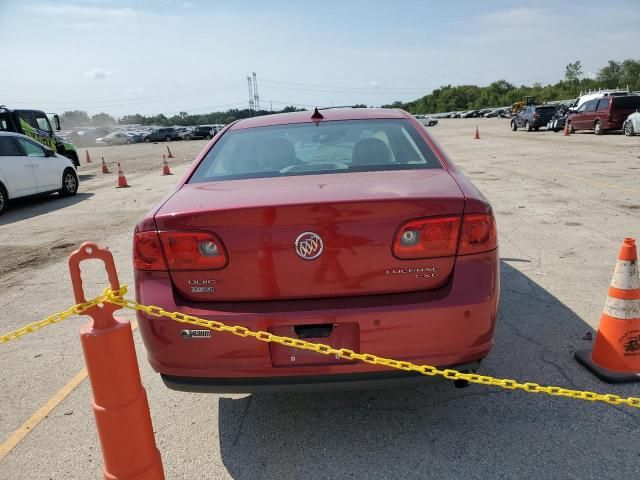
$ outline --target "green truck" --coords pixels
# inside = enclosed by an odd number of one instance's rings
[[[20,133],[25,135],[52,149],[58,153],[70,159],[76,167],[80,166],[78,154],[75,145],[59,135],[54,132],[60,130],[60,122],[57,114],[52,114],[52,119],[55,126],[55,131],[52,127],[50,119],[43,111],[28,109],[16,109],[12,110],[3,105],[0,105],[0,131],[8,131]]]

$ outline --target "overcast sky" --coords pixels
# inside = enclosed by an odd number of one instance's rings
[[[456,1],[440,2],[389,0],[256,1],[154,0],[139,1],[99,0],[52,0],[28,1],[0,0],[0,102],[12,106],[30,106],[52,111],[83,109],[90,113],[105,112],[118,116],[128,113],[194,113],[247,107],[247,76],[256,71],[262,107],[281,108],[283,104],[314,105],[380,104],[415,99],[444,84],[487,84],[502,77],[516,84],[549,83],[562,79],[566,63],[581,59],[586,74],[592,74],[609,59],[640,58],[640,0],[622,0],[566,2],[552,1]]]

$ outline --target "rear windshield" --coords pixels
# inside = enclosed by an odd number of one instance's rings
[[[191,183],[244,178],[277,177],[310,174],[341,173],[371,171],[443,168],[424,140],[410,123],[403,119],[373,120],[330,121],[315,123],[292,124],[228,131],[213,147],[199,165],[189,181]]]
[[[545,113],[551,113],[555,112],[556,108],[555,106],[543,106],[539,107],[536,107],[536,112]]]
[[[640,108],[640,96],[627,96],[625,97],[613,97],[613,104],[618,108]]]

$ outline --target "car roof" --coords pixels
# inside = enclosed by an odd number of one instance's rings
[[[11,136],[24,138],[29,139],[31,138],[27,136],[16,132],[2,131],[0,131],[0,136]]]
[[[377,108],[373,109],[365,108],[339,108],[333,109],[319,110],[323,117],[323,121],[347,120],[388,119],[403,119],[408,117],[407,113],[398,109],[387,109]],[[304,111],[260,116],[241,120],[233,124],[229,129],[232,130],[279,125],[302,123],[312,123],[312,119],[313,111]]]

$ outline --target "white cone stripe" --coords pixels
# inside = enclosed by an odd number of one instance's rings
[[[614,318],[627,320],[632,319],[640,319],[640,300],[625,300],[608,297],[603,312],[607,315]]]
[[[636,289],[640,288],[640,278],[638,272],[638,265],[637,261],[618,260],[615,269],[611,283],[612,287],[625,290]]]

